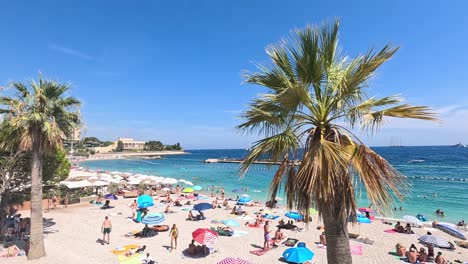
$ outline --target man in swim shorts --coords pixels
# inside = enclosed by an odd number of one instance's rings
[[[108,216],[106,216],[105,219],[102,224],[101,230],[103,234],[102,244],[105,243],[109,244],[110,238],[110,234],[112,227],[111,221],[108,218]],[[106,239],[106,234],[107,236],[107,242]]]
[[[269,221],[268,220],[265,222],[264,229],[264,249],[265,251],[269,250],[269,241],[271,240],[270,233],[269,225]]]

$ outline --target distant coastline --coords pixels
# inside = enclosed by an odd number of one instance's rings
[[[180,155],[189,154],[191,153],[181,150],[183,151],[159,151],[137,152],[123,152],[101,153],[97,153],[88,157],[73,157],[72,160],[74,162],[93,161],[98,160],[107,160],[130,159],[155,159],[160,158],[167,155]]]

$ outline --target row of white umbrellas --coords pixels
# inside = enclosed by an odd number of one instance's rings
[[[122,184],[137,185],[141,183],[148,184],[164,184],[168,185],[173,184],[182,183],[193,186],[192,182],[181,179],[178,180],[170,177],[166,178],[158,176],[141,174],[133,174],[126,172],[113,171],[109,173],[103,173],[93,172],[78,170],[72,170],[69,175],[68,179],[59,184],[64,185],[70,188],[78,188],[90,186],[106,186],[112,183]],[[73,178],[87,178],[87,180],[75,181],[74,182]]]

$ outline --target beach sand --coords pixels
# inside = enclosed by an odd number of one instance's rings
[[[141,230],[143,224],[133,222],[128,218],[131,213],[128,206],[134,199],[121,199],[110,203],[116,208],[101,210],[96,206],[89,204],[72,205],[67,208],[57,208],[44,213],[44,217],[51,220],[52,226],[45,228],[45,241],[47,256],[38,260],[28,262],[26,257],[1,258],[0,263],[42,263],[47,264],[62,263],[118,263],[117,256],[110,252],[114,249],[129,244],[146,245],[146,251],[159,263],[216,263],[227,257],[237,257],[248,260],[252,263],[282,263],[281,258],[282,252],[289,247],[282,246],[274,249],[261,256],[254,255],[248,252],[263,246],[263,229],[247,227],[243,224],[246,220],[237,218],[224,209],[215,209],[206,211],[205,216],[209,219],[202,221],[186,221],[187,211],[182,211],[180,207],[171,207],[177,213],[167,214],[165,224],[170,225],[177,224],[180,233],[177,250],[169,251],[170,243],[169,232],[161,232],[156,237],[139,239],[127,238],[123,235],[133,230]],[[350,232],[360,233],[360,237],[366,237],[375,241],[373,245],[366,244],[351,240],[351,247],[362,248],[362,255],[353,255],[353,263],[401,263],[401,261],[388,253],[395,250],[395,244],[399,242],[408,248],[413,242],[419,249],[422,245],[417,242],[418,236],[424,234],[429,230],[434,234],[453,242],[454,238],[438,230],[423,228],[414,228],[414,235],[384,233],[384,230],[392,228],[376,219],[372,224],[356,224],[350,227]],[[245,236],[237,237],[220,237],[214,246],[216,252],[206,257],[194,259],[183,255],[182,252],[192,240],[191,232],[198,228],[208,228],[222,225],[210,223],[214,219],[228,219],[233,218],[242,225],[232,229],[248,232]],[[320,231],[315,228],[321,224],[315,218],[307,230],[300,232],[282,230],[287,238],[295,238],[305,243],[316,254],[311,263],[326,263],[326,249],[318,248],[316,244],[319,240]],[[102,222],[105,216],[109,216],[113,226],[111,234],[110,245],[101,245],[95,241],[103,236],[100,232]],[[446,259],[468,261],[468,249],[457,247],[455,251],[435,249],[442,252]],[[150,213],[160,212],[164,211],[164,206],[158,202],[157,206],[150,208]],[[255,216],[253,213],[262,207],[246,207],[249,216],[254,220]],[[271,227],[273,234],[281,217],[272,221]],[[272,213],[284,216],[285,211],[280,209],[273,209]],[[20,212],[26,217],[30,212]],[[299,227],[304,227],[304,223],[299,223]]]

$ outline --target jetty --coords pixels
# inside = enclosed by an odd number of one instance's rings
[[[203,161],[203,163],[242,163],[243,161],[242,159],[224,158],[211,158]],[[257,160],[259,161],[254,161],[253,164],[272,165],[280,165],[281,163],[282,162],[277,162],[266,160]],[[294,161],[294,163],[296,166],[300,164],[300,162],[298,161]]]

